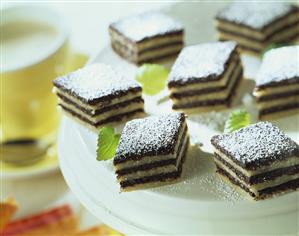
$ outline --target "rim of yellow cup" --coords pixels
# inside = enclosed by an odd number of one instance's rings
[[[46,24],[52,27],[56,30],[58,35],[53,42],[48,48],[46,48],[39,58],[30,60],[30,58],[18,65],[7,68],[2,68],[1,64],[1,73],[12,72],[28,68],[45,60],[48,58],[60,49],[68,39],[70,32],[69,27],[66,21],[62,15],[57,11],[48,6],[45,6],[37,4],[20,4],[18,5],[8,6],[0,10],[1,17],[2,21],[1,24],[7,24],[8,22],[12,22],[20,20],[38,21]]]

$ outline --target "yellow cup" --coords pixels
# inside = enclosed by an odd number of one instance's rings
[[[4,48],[1,52],[2,61],[1,66],[1,100],[0,123],[0,141],[14,140],[19,139],[38,139],[56,131],[59,119],[59,115],[56,108],[56,99],[52,92],[52,80],[58,76],[66,72],[69,53],[69,48],[68,44],[69,32],[68,28],[63,19],[58,13],[46,7],[34,5],[23,5],[8,8],[1,10],[2,21],[1,25],[2,29],[7,29],[2,31],[4,38],[2,44]],[[50,27],[55,34],[53,38],[42,47],[39,40],[40,35],[36,35],[37,39],[30,35],[26,35],[26,30],[29,31],[35,27],[38,22],[38,27]],[[13,51],[14,42],[17,49],[21,45],[16,42],[25,43],[22,38],[18,38],[18,33],[25,34],[24,40],[28,40],[28,46],[33,47],[32,54],[25,51],[29,48],[25,48]],[[14,24],[16,26],[21,23],[20,32],[9,32]],[[12,60],[15,56],[16,60]]]

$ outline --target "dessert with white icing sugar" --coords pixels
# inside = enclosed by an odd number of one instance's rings
[[[216,19],[216,25],[219,35],[219,40],[233,40],[237,42],[242,50],[256,55],[263,51],[267,46],[273,43],[289,43],[295,41],[299,35],[299,12],[298,7],[288,3],[278,2],[275,3],[271,2],[246,2],[236,1],[218,12]]]
[[[181,110],[188,113],[217,110],[229,107],[231,105],[243,77],[243,70],[236,43],[229,41],[227,42],[219,42],[207,43],[185,47],[179,55],[172,68],[168,80],[168,87],[170,91],[170,97],[173,102],[173,110]]]
[[[142,93],[141,88],[134,80],[126,79],[118,73],[111,67],[107,65],[98,63],[90,65],[71,73],[56,79],[53,82],[54,86],[54,90],[58,98],[59,105],[65,113],[93,130],[98,130],[99,127],[109,124],[111,125],[116,124],[135,118],[140,117],[144,115],[144,102],[141,96]]]
[[[225,180],[248,193],[253,199],[258,200],[268,198],[278,194],[293,191],[299,188],[299,145],[275,126],[268,122],[259,122],[228,134],[217,135],[212,137],[211,142],[215,149],[214,156],[218,174]]]
[[[125,59],[136,64],[141,64],[147,62],[151,62],[177,55],[183,47],[183,36],[184,30],[181,23],[162,13],[156,12],[146,12],[140,14],[127,17],[113,23],[109,27],[109,31],[112,47],[116,53]]]
[[[260,119],[271,119],[298,113],[299,111],[299,46],[288,46],[270,50],[266,53],[264,57],[260,68],[257,74],[256,82],[256,86],[253,93],[256,99],[259,112]]]
[[[165,115],[153,116],[141,119],[136,119],[128,122],[122,132],[118,147],[113,161],[118,181],[122,191],[129,191],[139,189],[149,188],[172,183],[179,180],[182,175],[184,165],[189,144],[189,138],[185,115],[182,113],[175,113]]]

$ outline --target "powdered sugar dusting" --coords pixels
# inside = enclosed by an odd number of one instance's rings
[[[234,22],[238,24],[242,24],[258,30],[259,30],[268,25],[278,18],[288,14],[292,10],[292,6],[288,3],[276,2],[268,2],[270,3],[262,2],[251,2],[253,1],[244,2],[236,1],[225,8],[218,13],[217,18],[226,20]]]
[[[127,123],[122,133],[116,153],[114,160],[124,159],[132,156],[137,157],[148,156],[153,155],[168,154],[173,153],[176,144],[178,140],[178,134],[180,130],[182,122],[185,120],[184,114],[180,113],[175,113],[171,114],[153,116],[141,119],[136,119],[131,121]]]
[[[295,155],[299,157],[299,145],[276,127],[269,122],[259,122],[259,123],[251,125],[229,134],[217,135],[213,137],[211,141],[214,146],[219,149],[230,157],[239,162],[245,169],[247,164],[251,164],[257,162],[257,164],[270,163],[283,158],[287,158],[291,157]]]
[[[105,64],[97,63],[99,64],[93,64],[80,69],[65,76],[59,78],[54,81],[54,84],[80,97],[85,100],[89,101],[103,97],[111,95],[117,96],[120,92],[125,92],[131,88],[135,88],[140,87],[133,79],[129,79],[125,78],[118,73],[111,67]]]
[[[208,43],[185,47],[178,57],[174,65],[171,70],[169,77],[169,82],[176,81],[184,82],[191,81],[198,81],[209,78],[212,79],[218,79],[217,77],[223,73],[225,68],[225,64],[228,60],[232,52],[236,47],[236,43],[228,41],[229,42],[220,42]]]
[[[175,184],[161,187],[153,189],[151,191],[164,194],[168,194],[172,196],[178,196],[182,195],[186,197],[190,196],[195,197],[201,196],[202,200],[206,200],[210,201],[217,200],[224,200],[228,202],[233,204],[243,199],[243,197],[230,185],[222,181],[216,173],[216,167],[214,163],[212,154],[201,151],[199,146],[194,145],[190,146],[187,154],[187,158],[185,166],[186,170],[185,174],[180,182]]]
[[[266,85],[270,83],[274,83],[296,78],[297,81],[299,81],[299,46],[286,46],[288,47],[283,47],[271,50],[266,53],[259,71],[257,75],[257,86]]]
[[[177,21],[166,15],[162,13],[156,12],[147,12],[133,16],[130,16],[112,24],[115,29],[126,37],[132,40],[137,42],[142,40],[148,38],[169,33],[183,30],[183,26]]]

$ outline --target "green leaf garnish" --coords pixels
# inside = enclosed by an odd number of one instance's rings
[[[120,137],[120,134],[116,134],[113,128],[111,127],[104,127],[100,129],[98,137],[97,146],[97,160],[100,161],[104,160],[108,160],[114,157],[119,141]]]
[[[165,87],[169,72],[168,69],[161,65],[155,64],[143,64],[142,66],[138,68],[135,79],[141,84],[143,92],[148,95],[154,95],[158,93],[164,89]]]
[[[230,133],[234,131],[249,125],[250,123],[250,115],[247,111],[243,110],[236,110],[232,112],[231,112],[228,119],[225,123],[224,133]]]
[[[272,49],[278,48],[286,46],[288,46],[288,44],[284,43],[273,43],[269,45],[261,52],[261,57],[263,57],[266,52]]]

